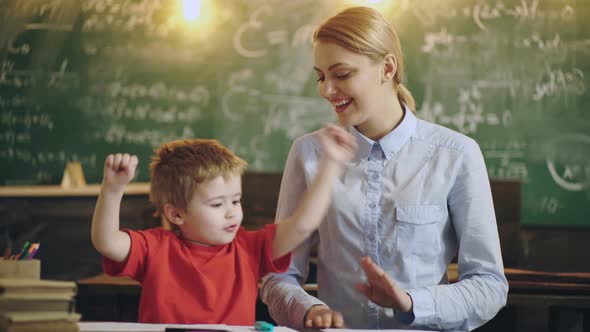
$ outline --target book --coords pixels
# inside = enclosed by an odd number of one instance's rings
[[[50,322],[24,322],[11,325],[4,327],[0,327],[0,332],[80,332],[79,327],[76,322],[64,321],[54,321]]]
[[[75,296],[77,287],[75,282],[67,281],[61,281],[23,278],[19,279],[9,278],[0,278],[0,299],[4,298],[41,299],[66,299]]]
[[[32,331],[41,332],[78,332],[79,328],[77,323],[80,319],[81,315],[76,313],[49,311],[44,312],[4,312],[0,313],[0,332],[28,332]]]
[[[74,312],[74,304],[77,287],[76,282],[47,280],[28,278],[0,278],[0,332],[78,332],[79,328],[77,323],[81,316]]]
[[[75,302],[74,297],[41,299],[37,298],[32,299],[30,298],[24,298],[17,296],[13,296],[11,297],[6,297],[0,298],[0,312],[4,312],[31,311],[35,312],[40,311],[52,311],[73,312],[75,309]]]

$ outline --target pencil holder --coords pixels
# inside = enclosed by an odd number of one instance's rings
[[[36,279],[40,279],[40,260],[34,259],[27,260],[0,260],[0,278],[21,278]]]

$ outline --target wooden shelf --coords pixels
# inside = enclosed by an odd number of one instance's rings
[[[88,196],[97,196],[100,190],[100,184],[93,184],[80,187],[70,188],[63,188],[58,185],[23,186],[10,186],[0,187],[0,197],[65,197]],[[132,183],[128,185],[125,191],[125,195],[148,195],[150,190],[149,183],[145,182],[146,183]]]

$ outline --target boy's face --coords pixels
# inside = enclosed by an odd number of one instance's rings
[[[180,215],[181,222],[176,224],[178,224],[184,237],[187,239],[208,245],[223,245],[231,242],[234,238],[241,224],[243,218],[243,214],[241,204],[241,175],[229,174],[224,177],[220,176],[199,184],[186,208],[181,210]]]

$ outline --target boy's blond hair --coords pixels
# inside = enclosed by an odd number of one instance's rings
[[[244,173],[247,163],[217,141],[209,139],[184,139],[169,142],[162,145],[155,151],[150,164],[151,179],[150,190],[150,201],[156,206],[156,215],[162,216],[165,204],[171,204],[178,208],[186,208],[198,184],[219,176],[226,176],[231,174],[240,175]]]

